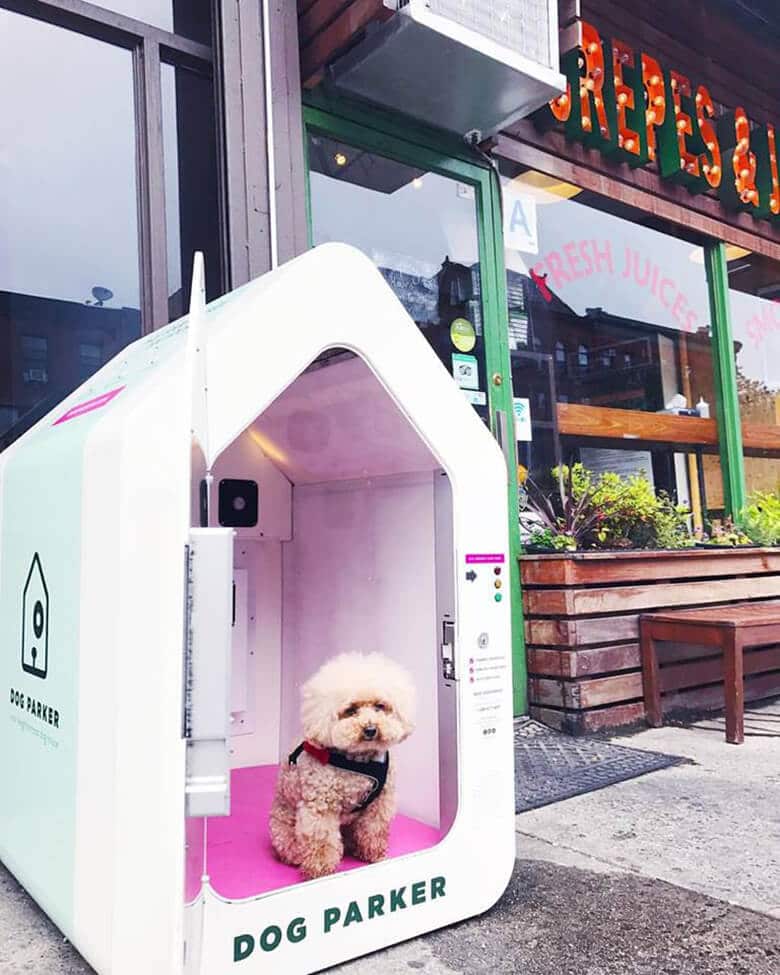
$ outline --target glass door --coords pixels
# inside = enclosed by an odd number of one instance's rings
[[[375,264],[477,413],[502,442],[507,456],[511,543],[514,557],[518,552],[516,454],[512,426],[512,398],[507,333],[505,287],[496,178],[490,167],[464,158],[462,147],[438,145],[429,132],[409,142],[411,127],[404,122],[401,131],[376,130],[376,114],[360,119],[353,110],[346,116],[311,106],[305,110],[310,240],[314,246],[331,241],[347,242],[364,252]],[[517,558],[512,558],[515,712],[525,711],[525,673]]]
[[[481,417],[488,422],[487,379],[481,293],[478,220],[474,186],[397,161],[313,129],[308,132],[312,244],[317,245],[330,241],[349,242],[370,257]]]

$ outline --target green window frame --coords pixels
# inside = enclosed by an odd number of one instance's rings
[[[509,506],[510,601],[512,612],[513,707],[516,716],[527,712],[527,673],[520,573],[518,557],[521,552],[519,524],[517,516],[517,469],[512,460],[514,441],[509,434],[513,421],[513,398],[508,342],[508,319],[500,192],[497,174],[487,159],[461,142],[389,113],[352,104],[317,92],[308,97],[303,109],[306,201],[309,246],[313,246],[308,139],[309,130],[316,130],[345,142],[405,164],[457,180],[474,188],[476,200],[489,410],[491,429],[498,440],[504,432]]]
[[[745,505],[746,489],[740,408],[738,394],[725,247],[724,242],[716,241],[705,245],[705,259],[712,328],[713,360],[717,405],[718,438],[724,491],[725,512],[732,518],[736,517]]]

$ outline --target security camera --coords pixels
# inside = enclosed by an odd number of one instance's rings
[[[221,526],[238,528],[256,526],[258,521],[258,485],[256,481],[239,479],[224,479],[219,482],[218,501],[218,519]]]

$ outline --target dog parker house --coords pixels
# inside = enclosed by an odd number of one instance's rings
[[[151,363],[173,362],[187,344],[182,325],[195,251],[205,252],[209,303],[318,244],[339,240],[364,251],[460,389],[459,395],[500,442],[508,462],[507,509],[514,513],[518,473],[538,478],[561,460],[578,460],[596,472],[642,470],[656,488],[690,506],[694,526],[736,511],[751,492],[778,485],[780,237],[776,219],[777,23],[755,3],[655,1],[641,9],[620,0],[513,1],[514,17],[464,24],[444,1],[243,0],[240,19],[225,0],[0,1],[0,36],[7,43],[2,118],[14,147],[3,159],[7,235],[14,261],[0,261],[0,463],[19,465],[19,502],[41,530],[37,595],[2,667],[9,728],[49,763],[48,790],[70,796],[74,773],[73,739],[110,768],[117,741],[138,740],[111,795],[123,836],[154,820],[141,757],[161,747],[142,718],[169,689],[179,662],[156,659],[136,675],[117,671],[120,662],[101,653],[76,672],[62,672],[62,632],[80,633],[92,646],[119,632],[126,638],[174,596],[173,587],[140,597],[141,581],[122,581],[127,597],[120,620],[112,602],[81,616],[73,593],[104,571],[82,557],[73,518],[48,526],[45,513],[77,498],[100,525],[126,525],[151,490],[139,483],[129,501],[82,472],[68,472],[67,451],[119,415]],[[283,424],[283,397],[266,428],[224,454],[232,469],[212,484],[214,521],[219,522],[219,479],[233,482],[225,504],[246,503],[242,482],[257,481],[260,521],[271,517],[276,533],[262,543],[252,527],[236,528],[235,604],[247,607],[231,630],[236,646],[228,702],[237,769],[258,769],[280,758],[292,731],[291,689],[280,658],[272,680],[252,693],[258,614],[279,599],[279,582],[258,588],[253,580],[279,578],[274,550],[291,526],[285,492],[327,427],[320,417],[295,426],[299,451],[285,459],[269,453]],[[552,649],[556,668],[572,642],[550,644],[576,623],[533,578],[532,559],[524,557],[528,619],[522,619],[521,542],[512,514],[499,611],[511,606],[513,709],[579,731],[641,718],[641,688],[635,634],[588,645],[588,654],[615,662],[597,673],[598,686],[583,687],[549,667]],[[400,869],[386,882],[364,869],[365,887],[289,911],[232,918],[223,945],[231,964],[248,969],[290,949],[289,924],[305,915],[307,937],[295,946],[301,966],[322,932],[324,910],[357,904],[363,918],[327,933],[357,955],[396,924],[426,924],[454,909],[453,876]],[[65,801],[44,830],[34,827],[31,789],[18,846],[39,863],[5,861],[66,930],[73,917],[104,952],[108,899],[76,865],[88,834],[97,853],[106,835]],[[434,743],[452,736],[443,699],[408,748],[411,764],[407,786],[400,782],[405,842],[426,844],[426,829],[443,830],[456,786]],[[384,430],[406,474],[422,476],[432,462],[395,413],[375,399],[384,426],[369,434],[360,397],[353,401],[354,443],[382,465]],[[339,353],[295,381],[324,399],[346,389],[377,392],[359,361]],[[117,893],[116,919],[130,917],[138,902],[166,917],[167,887],[144,882],[142,860],[121,860],[136,878]],[[444,875],[446,896],[369,919],[369,898]],[[49,475],[37,479],[34,453],[13,452],[18,438],[43,418],[69,416],[53,428]],[[363,588],[331,565],[316,578],[366,622]],[[80,682],[94,681],[102,710],[85,736],[75,707]],[[398,584],[409,585],[413,607],[415,558],[399,550],[406,536],[371,539],[381,562],[408,556],[410,566]],[[290,327],[286,315],[268,316],[252,370]],[[8,608],[18,616],[36,548],[15,568]],[[143,843],[160,842],[163,872],[198,835],[169,842],[142,828]],[[114,383],[73,394],[127,347]],[[102,688],[121,679],[135,705],[111,714]],[[63,544],[70,570],[54,577],[43,542]],[[778,693],[777,670],[749,678],[746,693]],[[151,792],[181,802],[181,783],[161,774]],[[145,464],[148,485],[159,475],[139,453],[115,455],[125,471]],[[133,543],[129,529],[100,530],[109,551]],[[59,845],[55,870],[43,852],[49,835],[79,837]],[[654,562],[641,553],[613,560],[648,574]],[[254,938],[252,954],[234,963],[232,938]],[[261,638],[271,644],[293,623],[283,615]],[[127,927],[112,934],[120,956],[134,947]],[[279,736],[280,750],[259,750],[262,729]],[[255,795],[264,782],[238,775],[235,803],[245,785]],[[192,904],[199,896],[194,853],[187,874]],[[169,740],[182,731],[172,710],[162,720]],[[264,486],[245,465],[263,453]],[[323,532],[309,479],[310,525]],[[146,431],[154,443],[160,417],[148,412]],[[296,640],[308,637],[305,615],[296,622]]]
[[[3,646],[2,679],[12,693],[3,730],[0,856],[97,972],[266,970],[312,971],[487,909],[503,891],[514,861],[510,607],[503,588],[508,562],[508,518],[503,454],[371,262],[352,247],[324,245],[205,307],[199,287],[189,316],[130,345],[0,457],[2,528],[0,591]],[[278,768],[299,738],[300,686],[325,661],[355,646],[379,651],[409,671],[421,703],[412,737],[392,751],[398,804],[387,858],[368,867],[347,856],[336,873],[304,883],[297,868],[277,861],[269,845],[268,818]],[[285,316],[288,327],[272,349],[256,323]],[[48,723],[22,697],[49,701],[60,721]]]

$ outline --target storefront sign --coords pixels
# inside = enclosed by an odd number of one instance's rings
[[[740,107],[718,116],[709,90],[675,70],[665,70],[655,59],[617,39],[602,38],[592,25],[582,22],[582,44],[563,55],[561,67],[568,80],[567,91],[549,103],[553,118],[564,124],[566,135],[634,167],[657,164],[661,177],[683,184],[693,193],[714,191],[725,206],[780,225],[780,181],[778,177],[777,140],[774,125],[752,126],[745,109]]]
[[[566,240],[557,248],[552,248],[540,257],[530,270],[531,277],[543,298],[551,302],[553,292],[564,300],[573,301],[572,289],[582,280],[605,276],[611,282],[602,285],[601,296],[607,288],[623,288],[618,292],[625,303],[629,290],[633,301],[646,301],[643,314],[648,315],[647,304],[663,310],[658,320],[667,319],[672,327],[687,332],[696,332],[702,325],[701,300],[705,295],[691,294],[687,291],[691,269],[685,265],[676,270],[667,263],[663,264],[653,255],[622,243],[615,242],[605,237]],[[643,315],[638,307],[635,314]]]

